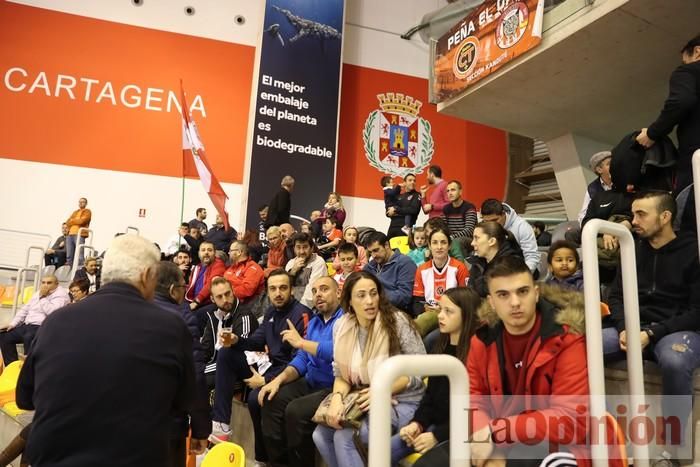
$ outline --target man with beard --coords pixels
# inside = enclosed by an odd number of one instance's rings
[[[309,323],[306,338],[302,337],[292,325],[282,333],[282,339],[299,351],[284,371],[263,387],[259,392],[258,401],[262,408],[262,424],[265,436],[265,445],[271,461],[275,464],[285,464],[291,467],[302,467],[309,464],[314,458],[315,450],[311,435],[315,427],[311,419],[322,400],[330,393],[334,380],[332,369],[333,351],[333,325],[343,312],[340,306],[340,291],[334,279],[330,277],[321,277],[314,282],[312,288],[315,306],[315,312]]]
[[[184,250],[179,250],[175,255],[172,260],[174,264],[176,264],[183,274],[185,282],[188,282],[189,280],[191,269],[191,257],[189,252]]]
[[[222,329],[231,328],[231,334],[236,336],[240,339],[247,339],[258,327],[258,322],[250,311],[239,308],[239,302],[233,291],[230,283],[222,277],[217,277],[212,280],[211,293],[211,298],[217,309],[208,312],[208,317],[201,341],[207,362],[205,369],[205,374],[208,387],[213,388],[215,381],[217,364],[216,364],[218,353],[225,344],[222,337]],[[214,435],[220,437],[230,434],[229,420],[230,416],[230,406],[228,412],[228,419],[214,422],[212,427]],[[247,366],[242,352],[237,352],[235,358],[240,360],[236,362],[242,368]],[[222,391],[232,391],[234,382],[228,382]],[[218,418],[226,418],[226,411]]]
[[[229,338],[222,337],[222,347],[217,354],[216,388],[213,415],[213,435],[226,435],[225,428],[222,424],[227,424],[230,419],[234,384],[242,380],[253,390],[248,393],[247,403],[255,431],[255,457],[257,462],[267,462],[267,454],[264,445],[258,396],[261,387],[268,383],[285,369],[291,360],[296,349],[282,339],[281,332],[289,329],[290,323],[300,335],[305,335],[305,325],[308,321],[309,310],[293,297],[291,278],[285,271],[280,269],[270,274],[267,287],[268,295],[272,306],[267,310],[260,326],[247,339],[233,333]],[[248,365],[244,351],[266,351],[271,365],[262,375]]]
[[[632,204],[633,230],[639,238],[636,242],[636,263],[641,331],[639,336],[627,336],[625,330],[621,270],[619,266],[608,302],[613,326],[603,329],[603,350],[606,362],[624,359],[629,339],[640,339],[644,358],[655,361],[662,371],[663,395],[692,397],[693,392],[692,377],[694,370],[700,366],[700,336],[698,332],[700,320],[700,266],[698,262],[698,245],[694,235],[682,232],[676,235],[671,226],[677,209],[675,201],[667,192],[649,192],[635,199]],[[670,416],[671,402],[672,397],[663,397],[664,417]],[[675,457],[674,447],[666,446],[671,456]]]
[[[285,269],[293,279],[293,293],[294,297],[308,307],[313,307],[313,295],[311,291],[312,285],[317,278],[328,275],[328,270],[323,258],[316,254],[313,250],[314,243],[310,236],[305,233],[298,233],[292,239],[294,249],[295,257],[288,261]]]
[[[194,310],[199,307],[210,303],[210,287],[212,279],[217,276],[222,276],[225,272],[226,268],[224,262],[215,256],[215,251],[213,243],[206,241],[201,243],[199,251],[200,264],[194,267],[191,274],[185,297],[190,305],[190,309]]]

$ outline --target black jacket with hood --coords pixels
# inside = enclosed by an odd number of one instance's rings
[[[653,333],[652,341],[655,342],[666,335],[675,332],[700,330],[700,265],[698,261],[698,247],[696,237],[691,234],[681,233],[675,239],[658,249],[654,249],[646,239],[638,239],[635,246],[640,319],[643,328],[649,328]],[[623,303],[621,270],[619,267],[608,301],[612,321],[618,331],[624,330],[624,307]]]

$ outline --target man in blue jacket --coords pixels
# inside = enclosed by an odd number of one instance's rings
[[[173,426],[171,436],[171,465],[184,467],[186,459],[185,452],[186,440],[189,427],[192,431],[191,450],[199,454],[203,453],[207,446],[207,440],[211,431],[211,422],[209,410],[208,392],[204,375],[205,358],[200,342],[201,335],[196,314],[192,312],[184,301],[186,283],[182,272],[177,265],[168,261],[161,261],[158,266],[154,303],[160,307],[175,314],[183,319],[192,337],[192,344],[195,369],[195,401],[188,415],[185,411],[173,414]]]
[[[268,383],[283,371],[292,359],[296,349],[282,339],[281,332],[288,329],[290,322],[300,335],[305,335],[305,325],[309,320],[309,309],[292,297],[292,279],[284,270],[280,269],[272,272],[268,278],[267,292],[272,306],[267,310],[259,327],[247,339],[233,334],[229,346],[224,345],[218,352],[213,415],[213,434],[217,436],[229,434],[220,430],[223,425],[225,429],[231,418],[232,401],[235,383],[242,380],[252,389],[247,398],[247,404],[253,422],[255,433],[255,454],[257,462],[267,462],[267,455],[263,440],[260,409],[258,402],[258,394],[261,387]],[[262,375],[248,366],[245,351],[267,352],[271,365]]]
[[[402,254],[397,250],[392,250],[386,235],[380,232],[372,232],[367,239],[367,252],[371,255],[371,259],[364,269],[378,277],[383,286],[388,299],[396,307],[405,311],[410,311],[412,298],[413,288],[417,266],[408,256]]]
[[[315,312],[309,323],[305,339],[290,322],[287,330],[282,332],[282,339],[299,351],[286,369],[263,387],[259,392],[258,401],[262,408],[262,424],[264,431],[266,448],[271,462],[292,467],[303,467],[313,461],[315,449],[311,436],[315,427],[311,419],[322,400],[330,393],[334,380],[332,369],[333,351],[333,325],[343,312],[340,306],[340,293],[337,283],[333,278],[327,276],[316,279],[312,286]]]

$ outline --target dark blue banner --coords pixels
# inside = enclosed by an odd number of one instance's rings
[[[322,208],[334,186],[340,87],[344,0],[267,0],[260,53],[252,148],[248,164],[247,197],[246,229],[255,230],[259,219],[257,210],[262,204],[267,204],[280,188],[280,181],[286,175],[294,176],[296,182],[291,198],[291,215],[308,218],[311,211]]]

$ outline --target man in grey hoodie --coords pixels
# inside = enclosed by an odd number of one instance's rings
[[[495,199],[487,199],[482,203],[481,210],[482,221],[492,221],[497,222],[513,234],[522,250],[526,264],[537,278],[537,273],[540,262],[540,254],[538,250],[536,238],[532,226],[524,219],[519,216],[512,207]]]

